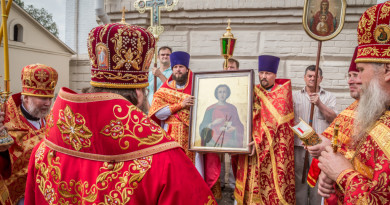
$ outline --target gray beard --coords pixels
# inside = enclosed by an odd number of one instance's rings
[[[33,117],[40,118],[40,119],[44,118],[48,115],[50,111],[50,107],[47,109],[40,109],[31,102],[33,101],[29,101],[28,107],[26,107],[26,109]]]
[[[377,77],[375,77],[369,84],[368,86],[362,86],[361,94],[360,96],[359,105],[357,109],[357,114],[355,122],[355,132],[353,136],[353,140],[355,144],[359,142],[366,134],[369,130],[383,114],[386,111],[390,101],[390,96],[385,92],[383,90],[380,85]]]

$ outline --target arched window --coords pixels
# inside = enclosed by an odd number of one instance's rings
[[[13,37],[14,37],[13,39],[14,41],[23,42],[23,29],[22,25],[18,24],[17,24],[15,25],[14,26],[14,30]]]

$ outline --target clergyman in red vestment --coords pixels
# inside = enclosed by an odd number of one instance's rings
[[[26,66],[22,70],[22,92],[10,96],[6,104],[6,109],[4,123],[9,135],[13,138],[14,142],[7,151],[0,153],[0,184],[0,204],[12,204],[23,203],[25,192],[28,165],[31,153],[35,145],[39,143],[43,136],[45,129],[46,121],[45,117],[49,114],[51,104],[58,78],[58,75],[56,70],[48,66],[40,64],[34,64]]]
[[[330,145],[334,134],[334,128],[336,122],[340,123],[339,126],[338,139],[337,139],[339,147],[338,151],[342,154],[348,159],[351,159],[354,153],[354,149],[350,145],[354,129],[353,126],[357,108],[359,103],[361,85],[361,81],[359,75],[358,77],[359,72],[356,68],[356,64],[355,61],[357,53],[357,47],[356,47],[348,72],[348,81],[350,92],[350,96],[356,100],[338,115],[328,128],[322,133],[322,143],[314,146],[307,147],[307,149],[312,156],[315,157],[312,161],[308,175],[307,179],[307,183],[312,187],[316,185],[319,175],[321,171],[318,166],[319,162],[317,158],[320,156],[321,152],[325,150],[325,147]],[[339,198],[334,194],[329,198],[324,200],[326,204],[338,204],[343,202],[341,201],[337,202]]]
[[[286,79],[275,79],[280,58],[273,56],[268,56],[264,55],[259,57],[259,76],[260,84],[255,86],[254,90],[253,127],[253,145],[255,150],[255,154],[251,156],[247,155],[239,155],[236,179],[235,198],[238,204],[295,204],[295,186],[294,163],[294,137],[293,132],[290,128],[294,122],[294,116],[292,98],[291,81]]]
[[[188,143],[189,136],[190,108],[194,102],[194,98],[191,94],[192,84],[192,72],[189,68],[190,56],[188,53],[181,51],[171,53],[170,58],[172,70],[172,74],[154,94],[152,104],[149,111],[149,116],[163,127],[171,137],[181,145],[192,162],[195,163],[195,153],[188,150],[189,142]]]
[[[148,69],[154,53],[155,39],[149,31],[141,27],[122,22],[103,25],[93,28],[89,34],[88,49],[92,67],[91,74],[91,87],[84,90],[88,94],[78,94],[66,88],[61,89],[49,117],[44,140],[35,147],[30,159],[26,191],[26,204],[143,204],[147,205],[164,204],[216,204],[211,192],[179,144],[158,125],[144,114],[147,108],[147,97],[145,92],[148,85]],[[97,51],[106,52],[108,60],[97,58]]]
[[[390,57],[389,53],[390,47],[390,42],[378,42],[377,36],[381,33],[376,31],[380,28],[389,27],[390,18],[388,11],[390,7],[390,1],[376,5],[365,11],[361,17],[358,26],[358,46],[357,57],[355,61],[362,84],[360,99],[355,119],[355,129],[349,146],[353,146],[355,151],[351,157],[346,156],[339,152],[333,152],[332,148],[328,147],[321,154],[318,165],[321,170],[319,181],[319,193],[327,199],[334,190],[334,183],[336,183],[336,194],[340,202],[344,204],[390,204],[390,113],[389,109],[390,103]]]

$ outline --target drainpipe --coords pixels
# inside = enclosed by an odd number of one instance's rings
[[[106,12],[105,13],[104,4],[104,0],[96,0],[96,6],[95,10],[96,16],[100,19],[103,24],[107,24],[111,22],[111,21]]]

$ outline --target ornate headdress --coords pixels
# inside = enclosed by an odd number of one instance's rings
[[[373,6],[364,12],[360,19],[357,31],[358,31],[358,50],[357,57],[355,61],[356,63],[365,62],[390,63],[390,46],[389,42],[390,36],[390,28],[389,24],[390,20],[390,3],[388,0],[387,2]]]
[[[32,65],[25,66],[22,70],[21,76],[22,84],[22,92],[21,94],[25,95],[41,97],[50,97],[50,98],[54,97],[54,92],[58,79],[58,74],[56,70],[51,67],[41,64],[30,64]]]
[[[90,31],[88,39],[88,52],[92,68],[91,73],[91,85],[96,87],[113,88],[142,88],[148,86],[148,70],[154,54],[155,39],[149,31],[141,27],[124,23],[112,23],[95,27]]]

